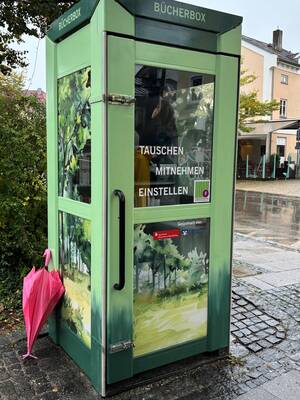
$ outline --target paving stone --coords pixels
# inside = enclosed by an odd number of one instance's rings
[[[256,325],[259,330],[262,330],[267,328],[269,326],[265,324],[267,323],[262,322]]]
[[[10,377],[10,376],[5,368],[0,368],[0,382],[8,380]]]
[[[238,314],[234,317],[238,320],[242,320],[247,318],[242,314]]]
[[[241,299],[237,301],[237,304],[240,306],[246,306],[248,304],[246,300],[242,299]]]
[[[262,374],[262,372],[257,369],[253,369],[255,370],[251,370],[246,374],[250,377],[255,379],[261,376]]]
[[[272,345],[273,344],[268,341],[263,339],[261,340],[260,340],[256,343],[259,343],[257,344],[264,348],[270,348]]]
[[[252,323],[257,324],[255,323],[260,323],[261,322],[260,318],[256,317],[252,317],[254,318],[251,318]]]
[[[248,344],[248,348],[252,351],[256,353],[257,352],[261,350],[263,348],[258,344],[253,343],[249,345]]]
[[[252,325],[248,327],[250,331],[252,331],[254,333],[258,332],[260,330],[256,325]]]
[[[1,396],[5,396],[10,397],[15,395],[16,397],[16,392],[14,386],[12,382],[8,380],[9,381],[5,381],[1,383],[0,384],[0,394]]]
[[[245,337],[241,337],[240,339],[239,337],[240,342],[245,345],[247,346],[248,345],[252,343],[252,342],[249,338]]]
[[[256,309],[257,310],[254,310],[252,311],[254,315],[258,316],[262,315],[262,312],[261,311]]]
[[[240,331],[246,336],[249,335],[251,335],[251,331],[249,329],[245,328]]]
[[[278,377],[272,381],[267,383],[263,385],[263,389],[265,390],[274,396],[278,397],[282,399],[295,400],[299,400],[300,388],[300,371],[295,371],[295,370],[287,373]]]
[[[247,356],[249,354],[249,350],[244,346],[238,343],[237,343],[230,345],[230,351],[231,355],[235,357],[240,358]]]
[[[275,328],[269,328],[264,331],[267,332],[269,334],[275,334],[277,332]]]
[[[256,333],[257,337],[261,338],[259,339],[264,339],[268,336],[270,335],[265,331],[261,331]]]
[[[272,327],[279,325],[279,322],[275,320],[269,319],[271,320],[266,321],[266,325],[267,324]]]
[[[266,340],[272,344],[275,344],[281,342],[281,339],[276,337],[277,336],[269,336],[265,338],[267,339]]]
[[[236,336],[236,337],[241,338],[245,335],[239,330],[235,332],[232,333]]]
[[[237,322],[236,321],[235,326],[240,329],[246,328],[246,325],[242,322]]]

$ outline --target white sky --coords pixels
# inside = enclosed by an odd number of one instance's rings
[[[240,15],[244,17],[243,26],[243,34],[267,42],[272,42],[272,32],[278,27],[283,30],[283,46],[288,50],[296,52],[300,51],[299,19],[300,11],[300,0],[197,0],[181,0],[182,2],[189,3],[204,7]],[[27,70],[28,85],[30,84],[31,89],[35,89],[39,87],[45,90],[45,40],[40,41],[35,72],[33,75],[34,65],[38,41],[36,38],[26,37],[25,42],[21,47],[22,50],[29,50],[28,54],[29,66]],[[30,79],[34,75],[31,84]]]

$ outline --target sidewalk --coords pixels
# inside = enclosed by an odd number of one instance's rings
[[[162,368],[159,373],[159,380],[153,383],[144,385],[113,397],[112,400],[236,400],[299,400],[300,394],[300,281],[298,277],[300,261],[293,257],[300,257],[300,253],[277,248],[269,244],[237,235],[235,241],[235,252],[232,315],[231,357],[201,365],[196,363],[173,374],[164,377]],[[25,341],[20,334],[14,334],[0,338],[0,400],[90,400],[99,398],[87,379],[79,369],[60,348],[56,346],[46,337],[38,340],[35,351],[39,357],[37,361],[23,362],[20,357],[25,351]],[[282,280],[282,275],[286,275],[286,281]]]
[[[291,180],[264,181],[246,180],[238,180],[236,186],[236,190],[244,190],[258,192],[287,196],[296,197],[300,197],[300,180],[291,179]]]

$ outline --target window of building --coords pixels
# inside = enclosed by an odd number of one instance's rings
[[[285,157],[285,146],[283,145],[277,145],[277,154],[281,157]]]
[[[282,74],[281,75],[281,82],[282,84],[286,84],[287,86],[288,82],[288,75]]]
[[[281,157],[285,157],[286,138],[282,137],[277,137],[276,143],[277,145],[277,154]]]
[[[261,145],[260,149],[261,151],[261,156],[262,156],[266,155],[266,145]]]
[[[287,116],[287,100],[285,99],[280,99],[280,117],[286,118]]]

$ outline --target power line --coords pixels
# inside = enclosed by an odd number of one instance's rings
[[[29,82],[26,92],[26,94],[27,94],[29,90],[33,80],[36,70],[38,56],[40,41],[41,41],[41,37],[39,36],[37,45],[36,50],[34,65],[32,74],[30,79]]]

